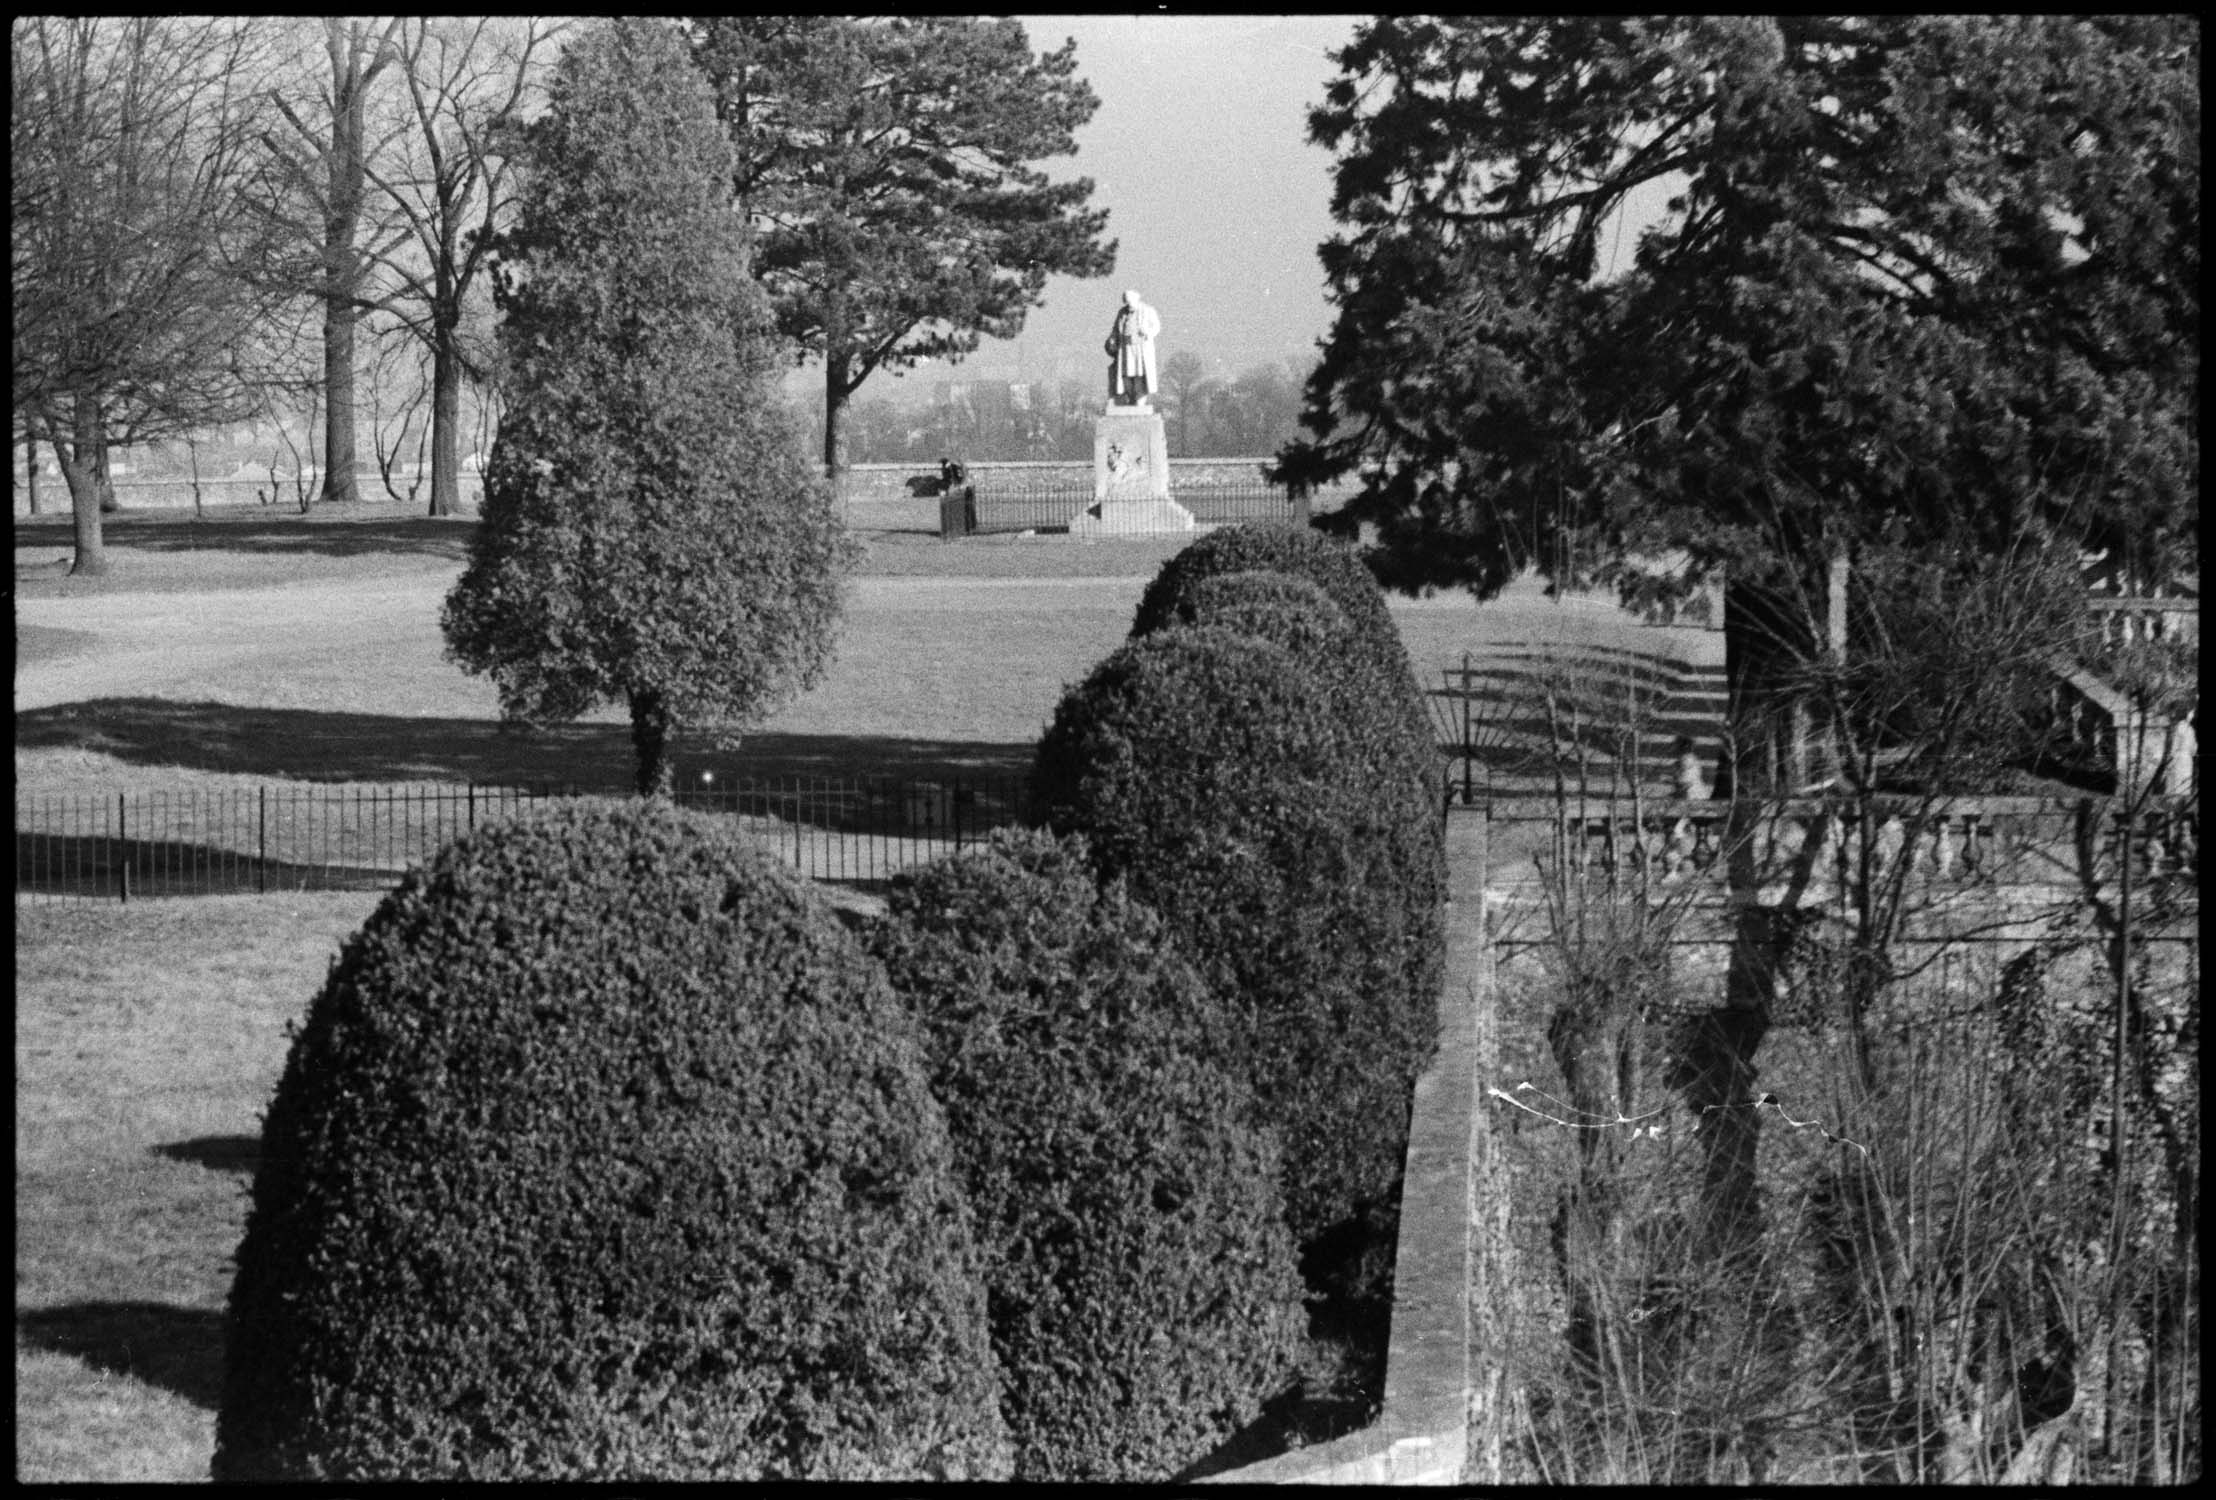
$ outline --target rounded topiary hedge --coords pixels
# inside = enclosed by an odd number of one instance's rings
[[[1287,573],[1253,570],[1203,575],[1178,593],[1172,602],[1171,623],[1178,625],[1211,624],[1268,639],[1298,654],[1311,653],[1323,660],[1343,656],[1353,645],[1353,632],[1344,612],[1314,580]]]
[[[1289,1381],[1304,1322],[1303,1291],[1279,1189],[1277,1141],[1257,1119],[1247,1082],[1213,1062],[1227,1047],[1226,1017],[1155,915],[1115,886],[1097,887],[1082,841],[1005,830],[985,849],[953,857],[897,880],[872,945],[927,1032],[934,1092],[943,1105],[987,1260],[989,1320],[1019,1480],[1153,1481],[1170,1478],[1215,1448]]]
[[[1400,1173],[1410,1091],[1436,1036],[1436,994],[1415,995],[1406,981],[1414,910],[1396,864],[1401,809],[1391,789],[1360,771],[1369,749],[1329,682],[1283,647],[1221,626],[1190,626],[1140,638],[1110,656],[1063,698],[1039,748],[1034,790],[1052,828],[1087,836],[1097,869],[1161,913],[1216,992],[1235,998],[1241,1033],[1234,1047],[1283,1143],[1288,1217],[1302,1241],[1389,1195]]]
[[[1362,743],[1349,774],[1374,776],[1398,810],[1394,884],[1408,899],[1409,941],[1400,962],[1411,1005],[1434,1008],[1443,970],[1445,879],[1442,764],[1428,707],[1381,589],[1357,553],[1346,544],[1304,528],[1251,525],[1220,530],[1201,538],[1165,562],[1142,596],[1131,631],[1134,639],[1190,623],[1217,623],[1278,642],[1327,680]],[[1342,622],[1347,634],[1319,644],[1313,638],[1318,628],[1330,635],[1329,622]],[[1304,608],[1318,615],[1318,624],[1305,628],[1286,619]],[[1303,584],[1321,592],[1330,605],[1323,609]]]
[[[1186,595],[1203,579],[1225,574],[1267,572],[1307,579],[1320,587],[1340,611],[1355,636],[1357,649],[1378,671],[1380,688],[1390,687],[1397,698],[1396,713],[1412,706],[1428,725],[1407,652],[1373,575],[1351,547],[1309,528],[1253,524],[1221,529],[1202,537],[1166,561],[1141,596],[1130,634],[1134,639],[1177,624]]]
[[[229,1305],[227,1362],[214,1466],[217,1479],[601,1479],[1005,1475],[1008,1453],[996,1403],[976,1249],[917,1032],[874,961],[805,884],[713,824],[649,803],[569,807],[469,835],[403,881],[345,946],[294,1041],[263,1130],[263,1151]]]
[[[1409,955],[1409,984],[1420,995],[1436,988],[1443,943],[1444,858],[1436,752],[1429,731],[1428,711],[1392,712],[1391,678],[1381,683],[1375,652],[1366,649],[1336,601],[1310,577],[1263,571],[1200,573],[1171,599],[1171,625],[1209,624],[1268,640],[1285,648],[1325,682],[1361,743],[1363,752],[1348,773],[1376,779],[1380,794],[1392,800],[1401,830],[1396,849],[1398,885],[1409,897],[1415,946]]]

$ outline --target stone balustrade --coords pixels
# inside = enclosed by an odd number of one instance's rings
[[[2134,880],[2198,879],[2198,803],[2189,797],[2146,797],[2130,812],[2110,799],[1880,797],[1869,802],[1812,799],[1760,804],[1672,801],[1562,806],[1550,799],[1500,799],[1482,804],[1496,830],[1495,843],[1518,851],[1530,876],[1565,867],[1584,876],[1644,877],[1665,887],[1703,879],[1756,888],[1788,887],[1810,898],[1852,887],[1866,869],[1877,880],[1899,879],[1923,889],[2115,881],[2128,825]]]
[[[2198,641],[2198,598],[2142,595],[2092,595],[2087,600],[2089,633],[2095,646],[2112,647],[2146,643]]]
[[[2191,794],[2197,786],[2197,744],[2189,717],[2143,709],[2130,695],[2111,686],[2081,664],[2058,658],[2050,663],[2054,675],[2049,687],[2048,714],[2051,751],[2060,758],[2115,775],[2118,791],[2137,797],[2156,790],[2174,796]]]
[[[2142,738],[2139,713],[2127,695],[2107,685],[2082,665],[2058,658],[2051,663],[2054,675],[2049,685],[2048,724],[2052,753],[2063,759],[2106,770],[2116,770],[2118,745],[2137,745]]]

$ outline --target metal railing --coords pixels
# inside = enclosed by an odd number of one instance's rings
[[[279,473],[274,484],[266,475],[231,475],[201,478],[197,483],[189,477],[121,478],[111,481],[117,503],[124,511],[193,510],[198,505],[220,509],[264,507],[283,514],[297,514],[302,483],[311,502],[321,494],[321,479],[311,474],[304,482],[292,473]],[[67,516],[72,498],[62,479],[41,477],[38,515]],[[428,505],[432,476],[428,473],[396,472],[392,481],[405,497],[413,486],[416,498]],[[358,471],[355,482],[363,499],[384,503],[392,499],[376,471]],[[462,503],[474,512],[481,501],[482,472],[470,469],[458,476]],[[30,515],[27,491],[19,485],[15,493],[17,515]]]
[[[14,888],[17,902],[383,888],[460,835],[531,805],[581,795],[572,788],[418,784],[366,786],[270,785],[238,790],[96,794],[17,794]],[[1027,789],[1018,777],[935,780],[786,778],[682,791],[675,798],[684,807],[737,819],[754,840],[808,878],[867,885],[980,841],[995,827],[1029,820]]]

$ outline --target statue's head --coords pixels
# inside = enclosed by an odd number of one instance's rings
[[[1139,307],[1141,300],[1139,292],[1135,290],[1126,290],[1122,295],[1123,304],[1129,308]]]

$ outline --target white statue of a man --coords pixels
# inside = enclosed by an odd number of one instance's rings
[[[1155,343],[1161,328],[1158,312],[1143,302],[1136,290],[1127,290],[1104,347],[1110,357],[1109,388],[1111,404],[1147,407],[1151,393],[1157,386]]]

